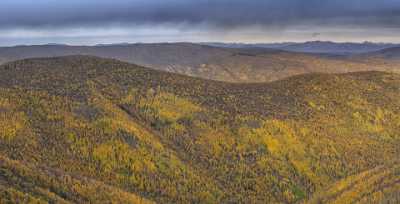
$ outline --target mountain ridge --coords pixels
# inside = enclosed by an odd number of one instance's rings
[[[204,43],[202,44],[217,46],[217,47],[240,48],[249,48],[253,47],[268,48],[279,49],[285,51],[300,52],[304,53],[327,54],[339,54],[343,55],[354,54],[358,54],[372,52],[392,47],[400,46],[398,44],[390,43],[383,43],[365,42],[361,43],[351,42],[343,42],[321,41],[309,41],[305,42],[293,42],[271,43],[248,43]]]
[[[97,46],[59,46],[55,45],[19,47],[9,48],[0,48],[0,64],[11,61],[20,59],[38,57],[52,57],[72,55],[91,55],[100,57],[111,58],[160,70],[208,79],[231,82],[245,83],[260,82],[268,82],[285,78],[294,75],[315,72],[338,73],[375,70],[380,71],[399,71],[399,63],[378,58],[372,58],[368,56],[345,56],[326,54],[297,53],[267,48],[221,48],[195,44],[185,43],[165,43],[163,44],[146,44],[124,45]]]

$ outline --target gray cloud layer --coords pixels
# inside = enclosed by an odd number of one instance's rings
[[[0,5],[0,28],[4,29],[13,28],[37,28],[48,27],[52,28],[82,26],[102,26],[106,24],[139,25],[174,24],[183,24],[190,26],[204,25],[214,28],[227,29],[255,25],[263,27],[298,26],[314,25],[319,26],[350,26],[384,28],[400,28],[400,0],[394,0],[106,0],[62,0],[1,0]]]

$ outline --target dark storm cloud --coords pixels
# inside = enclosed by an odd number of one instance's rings
[[[134,25],[179,24],[184,24],[188,26],[204,25],[222,29],[256,25],[264,27],[285,26],[320,25],[326,25],[388,27],[395,28],[400,27],[400,0],[394,0],[106,0],[64,0],[38,0],[34,1],[28,0],[1,0],[0,5],[0,28],[30,28],[53,27],[96,26],[102,26],[108,24]]]

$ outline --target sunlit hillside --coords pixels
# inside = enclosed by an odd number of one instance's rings
[[[400,203],[400,160],[400,74],[385,72],[359,72],[343,74],[308,74],[295,76],[268,83],[253,83],[247,84],[218,82],[148,69],[119,61],[85,56],[70,56],[54,58],[30,59],[8,63],[0,66],[0,203],[283,203]]]
[[[52,57],[70,55],[89,55],[101,57],[111,58],[148,67],[159,70],[219,81],[243,83],[265,82],[269,82],[300,74],[307,74],[316,72],[323,73],[341,73],[365,71],[377,71],[400,72],[400,62],[387,59],[375,54],[349,55],[299,53],[266,48],[251,47],[237,48],[222,48],[190,43],[157,43],[155,44],[136,44],[120,45],[98,46],[77,46],[55,45],[22,46],[10,47],[0,47],[0,64],[16,60],[37,57]],[[388,50],[384,56],[389,56],[392,52]]]

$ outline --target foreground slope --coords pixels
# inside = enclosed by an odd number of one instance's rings
[[[117,61],[85,56],[71,56],[56,58],[23,60],[0,66],[0,171],[0,192],[6,200],[17,201],[35,200],[45,202],[109,202],[206,203],[285,203],[351,200],[357,202],[369,201],[377,203],[387,200],[394,202],[399,202],[398,171],[400,148],[400,75],[380,72],[363,72],[347,74],[308,74],[266,84],[234,84],[203,80],[174,74],[156,71]],[[372,176],[378,168],[386,169],[372,178],[362,176],[370,171]]]
[[[400,165],[395,165],[380,166],[360,173],[341,180],[337,182],[328,188],[320,192],[315,194],[309,203],[375,203],[379,202],[384,203],[395,203],[399,201],[400,197],[399,188],[400,190],[400,177],[399,179]]]
[[[117,59],[122,61],[141,65],[154,68],[160,70],[208,79],[231,82],[268,82],[285,78],[291,76],[315,72],[334,73],[340,73],[362,71],[400,71],[400,63],[391,62],[389,65],[385,60],[377,60],[368,56],[363,57],[362,60],[344,57],[326,57],[326,55],[296,53],[285,51],[281,51],[265,48],[250,47],[238,48],[221,48],[188,43],[161,43],[159,44],[136,44],[120,45],[98,46],[77,46],[55,45],[29,46],[5,47],[0,49],[0,64],[21,59],[37,57],[50,57],[70,55],[89,55]]]

